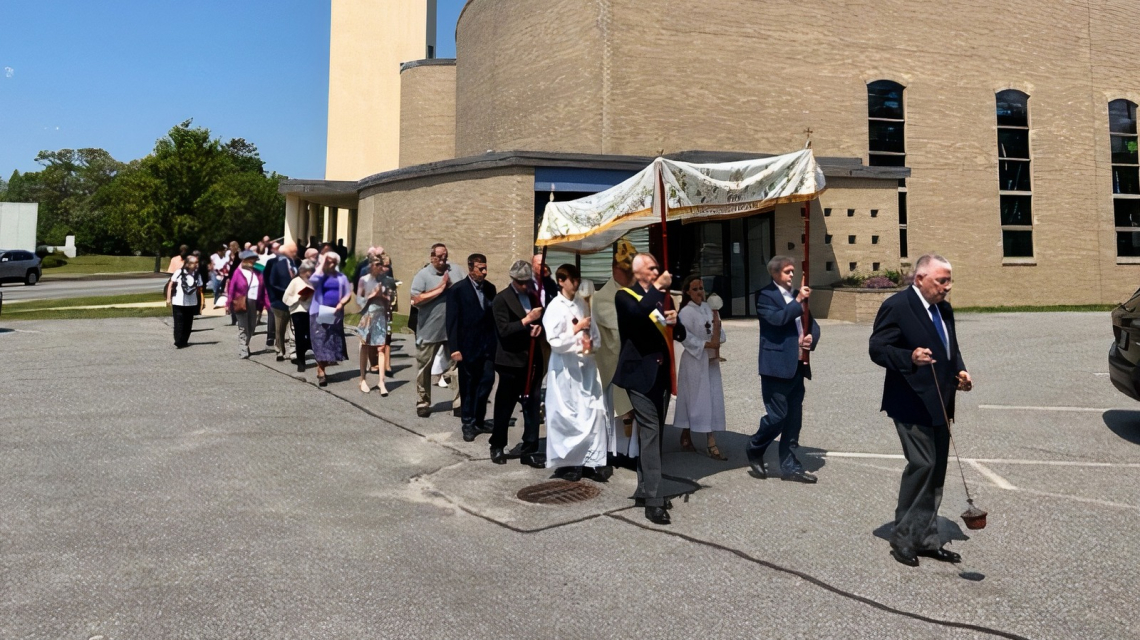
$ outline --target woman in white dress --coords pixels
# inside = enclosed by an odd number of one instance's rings
[[[542,320],[551,352],[547,376],[547,388],[545,397],[547,437],[546,442],[547,467],[557,469],[555,476],[578,482],[587,466],[595,480],[606,481],[613,470],[607,466],[607,458],[611,445],[611,421],[607,419],[607,410],[599,372],[592,352],[594,344],[600,343],[598,328],[591,322],[589,310],[584,300],[577,296],[580,279],[579,269],[566,263],[557,269],[555,276],[561,292],[548,305]]]
[[[719,460],[728,460],[717,448],[714,432],[726,430],[725,409],[718,348],[726,339],[718,313],[713,311],[705,301],[705,290],[701,277],[694,275],[687,277],[682,286],[682,301],[678,319],[685,327],[688,336],[682,343],[683,351],[680,359],[677,401],[674,426],[682,429],[681,446],[684,451],[695,451],[690,432],[707,433],[707,452],[709,457]]]

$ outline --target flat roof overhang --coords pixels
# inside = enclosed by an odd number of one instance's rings
[[[412,166],[375,174],[357,181],[283,180],[279,187],[279,192],[328,206],[355,208],[364,191],[408,180],[506,168],[525,167],[549,167],[638,171],[649,165],[655,158],[648,156],[638,156],[527,151],[503,151]],[[865,166],[861,158],[837,157],[816,157],[827,178],[853,178],[897,181],[910,177],[911,171],[908,167]],[[772,157],[777,154],[745,152],[692,150],[664,155],[667,159],[696,163],[713,163]]]

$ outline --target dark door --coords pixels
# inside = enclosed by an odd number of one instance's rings
[[[742,317],[754,315],[754,292],[771,281],[765,266],[774,253],[773,220],[771,212],[734,220],[688,224],[669,223],[670,269],[676,278],[674,288],[679,290],[683,279],[692,274],[699,274],[709,295],[715,293],[725,302],[721,313],[723,317]]]

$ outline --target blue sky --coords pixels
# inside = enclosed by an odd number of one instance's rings
[[[0,0],[0,177],[7,179],[14,170],[38,170],[34,157],[42,149],[101,147],[123,161],[145,156],[170,128],[189,118],[224,139],[241,137],[257,145],[268,169],[294,177],[321,178],[324,174],[328,76],[329,0],[200,0],[182,3],[164,0]],[[465,0],[438,0],[438,57],[454,57],[454,26]]]

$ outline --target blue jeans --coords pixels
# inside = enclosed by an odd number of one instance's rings
[[[749,460],[758,460],[762,458],[768,446],[779,436],[780,440],[778,449],[781,471],[786,474],[802,470],[802,466],[792,450],[798,447],[798,441],[802,425],[802,406],[805,393],[804,374],[804,366],[801,362],[793,378],[788,379],[761,375],[762,396],[767,414],[760,421],[758,430],[750,440],[747,450]]]

